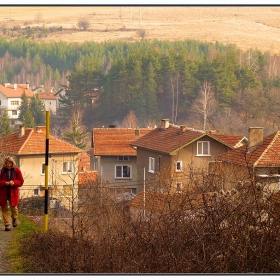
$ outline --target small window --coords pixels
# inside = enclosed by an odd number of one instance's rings
[[[129,156],[119,156],[118,159],[120,161],[128,161],[129,160]]]
[[[39,189],[34,189],[34,196],[39,196]]]
[[[17,111],[16,110],[12,110],[12,115],[17,115]]]
[[[177,161],[176,164],[176,169],[175,167],[176,172],[182,172],[182,161]]]
[[[198,141],[197,144],[197,155],[200,156],[210,155],[210,142],[208,141]]]
[[[63,188],[63,195],[67,197],[70,197],[71,195],[71,187],[68,185],[64,185]]]
[[[181,193],[182,191],[182,182],[177,182],[176,185],[176,189],[177,193]]]
[[[45,163],[42,163],[42,165],[41,174],[45,174]]]
[[[69,162],[71,161],[67,162],[63,162],[63,173],[72,173],[73,171],[73,162]]]
[[[149,172],[154,173],[154,168],[155,170],[154,166],[155,168],[155,159],[151,157],[149,157]]]
[[[130,178],[131,176],[131,167],[129,166],[122,166],[118,165],[120,166],[116,166],[115,173],[115,177],[118,178]]]

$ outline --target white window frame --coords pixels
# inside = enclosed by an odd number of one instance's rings
[[[132,166],[130,165],[122,165],[118,164],[120,165],[115,165],[115,179],[131,179],[132,175]],[[123,176],[124,172],[124,167],[127,167],[129,170],[129,177],[127,176]],[[117,176],[117,167],[121,167],[121,176]]]
[[[176,161],[175,166],[175,171],[178,172],[182,172],[183,170],[183,162],[181,161]],[[178,168],[178,163],[179,165],[180,168]]]
[[[148,172],[153,173],[155,172],[155,158],[151,157],[149,157],[149,168]]]
[[[197,156],[210,156],[210,141],[197,141]],[[208,153],[204,153],[204,145],[207,144],[208,149]],[[198,152],[201,150],[201,153]],[[201,144],[201,148],[200,146]]]
[[[62,168],[62,174],[66,174],[73,173],[74,171],[74,162],[72,161],[63,161]]]
[[[18,106],[19,105],[19,101],[16,100],[12,100],[10,104],[12,105],[10,106]]]

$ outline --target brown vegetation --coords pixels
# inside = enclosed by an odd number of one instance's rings
[[[251,48],[278,54],[280,47],[279,37],[280,37],[280,7],[250,6],[202,6],[198,7],[188,6],[181,7],[177,6],[154,6],[130,7],[106,6],[102,7],[92,6],[54,6],[40,7],[8,6],[0,8],[1,15],[0,24],[0,29],[19,27],[23,28],[28,26],[33,27],[39,26],[47,28],[56,27],[62,27],[62,31],[52,33],[39,40],[50,41],[82,42],[87,41],[101,42],[118,40],[123,41],[130,41],[141,40],[145,33],[145,39],[150,40],[156,39],[161,40],[182,40],[191,39],[209,42],[220,42],[226,44],[234,43],[244,51]],[[91,27],[87,30],[82,30],[78,27],[78,23],[81,18],[88,19]]]

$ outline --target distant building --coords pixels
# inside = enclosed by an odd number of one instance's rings
[[[27,97],[31,98],[34,94],[30,88],[28,83],[24,84],[15,84],[6,83],[4,84],[0,84],[0,111],[1,115],[2,113],[5,109],[7,109],[8,115],[12,125],[14,126],[22,124],[18,119],[19,117],[20,112],[19,107],[21,102],[21,98],[24,92],[27,96]]]

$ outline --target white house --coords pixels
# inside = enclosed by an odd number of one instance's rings
[[[34,94],[30,88],[28,83],[24,84],[15,84],[5,83],[4,85],[0,83],[0,112],[1,114],[3,110],[7,109],[8,115],[11,121],[11,125],[16,125],[21,124],[18,119],[20,111],[19,108],[21,102],[21,98],[24,92],[25,94],[26,92],[27,97],[31,98]]]

